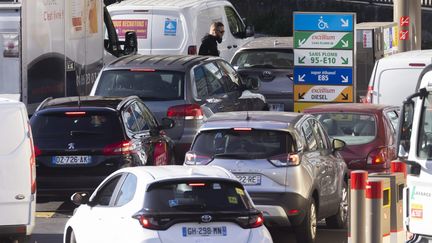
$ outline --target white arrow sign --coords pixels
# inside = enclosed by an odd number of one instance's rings
[[[349,78],[350,77],[346,76],[341,75],[342,81],[342,83],[348,83],[349,82]]]
[[[349,27],[349,19],[345,20],[346,19],[340,19],[342,23],[341,26],[342,27]]]
[[[341,40],[342,44],[342,47],[347,48],[349,45],[349,41]]]
[[[304,79],[306,75],[307,74],[302,74],[304,75],[298,75],[298,81],[300,82],[304,82],[305,80]]]
[[[303,40],[299,40],[298,43],[299,47],[302,47],[306,41],[308,39],[301,39]]]

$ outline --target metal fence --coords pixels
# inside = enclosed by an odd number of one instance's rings
[[[343,0],[341,1],[352,2],[362,2],[372,4],[393,4],[393,0],[356,0],[352,1],[348,0]],[[432,0],[421,0],[422,5],[423,7],[427,7],[432,8]]]

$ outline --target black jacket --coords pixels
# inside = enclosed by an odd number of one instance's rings
[[[219,52],[217,48],[217,39],[215,36],[208,34],[202,38],[202,42],[200,47],[199,50],[198,54],[201,55],[219,56]]]

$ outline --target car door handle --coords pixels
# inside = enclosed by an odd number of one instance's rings
[[[228,49],[231,49],[233,47],[231,46],[227,46]]]
[[[237,48],[238,46],[237,45],[233,45],[233,48]]]

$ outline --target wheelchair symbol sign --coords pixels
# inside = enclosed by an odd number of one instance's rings
[[[164,35],[169,36],[176,36],[177,24],[177,20],[175,19],[167,19],[169,18],[165,19],[164,30]]]
[[[324,21],[322,15],[318,20],[318,27],[320,30],[324,30],[329,28],[328,23]]]

